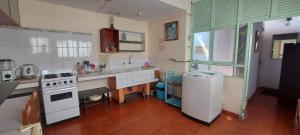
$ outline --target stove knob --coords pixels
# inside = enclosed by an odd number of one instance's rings
[[[59,80],[58,85],[62,85],[62,81],[60,81]]]
[[[50,83],[48,83],[45,85],[49,87],[50,85]]]
[[[67,81],[64,81],[64,84],[67,84]]]
[[[55,82],[52,84],[55,86],[58,84]]]
[[[70,80],[70,83],[73,83],[73,80]]]

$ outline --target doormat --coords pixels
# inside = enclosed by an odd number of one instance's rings
[[[276,89],[271,88],[261,87],[262,91],[261,94],[268,96],[278,97],[278,90]]]

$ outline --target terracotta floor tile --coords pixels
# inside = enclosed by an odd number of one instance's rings
[[[128,126],[123,128],[123,129],[127,134],[128,135],[149,135],[155,132],[155,129],[146,121],[142,119],[142,120],[136,122],[131,124]]]
[[[166,126],[155,132],[154,134],[169,135],[192,135],[196,133],[197,131],[198,130],[194,129],[183,123],[178,120],[174,121],[170,123]]]
[[[125,129],[118,129],[120,130],[116,130],[106,135],[130,135],[128,134],[123,130]]]
[[[298,129],[295,123],[294,111],[278,106],[276,98],[268,96],[261,95],[258,91],[250,101],[247,108],[247,115],[245,120],[231,119],[227,119],[228,116],[223,114],[218,117],[209,127],[201,124],[201,123],[192,120],[182,115],[180,109],[171,106],[166,104],[162,101],[152,97],[145,99],[141,99],[126,103],[120,106],[115,102],[111,101],[109,109],[105,104],[100,104],[89,107],[86,110],[86,114],[79,118],[65,121],[61,123],[48,126],[43,129],[45,135],[104,135],[108,134],[113,135],[136,135],[134,134],[143,135],[147,134],[160,135],[193,135],[299,135]]]
[[[91,135],[109,134],[110,133],[117,130],[122,129],[111,119],[107,119],[105,120],[99,121],[97,122],[93,122],[88,125],[88,130],[90,131]]]

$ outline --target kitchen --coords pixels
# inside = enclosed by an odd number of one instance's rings
[[[78,91],[82,91],[107,86],[107,77],[114,77],[118,74],[128,72],[125,76],[133,74],[138,78],[140,76],[139,80],[133,80],[128,84],[122,83],[123,86],[118,86],[118,89],[132,85],[144,84],[145,83],[157,81],[154,77],[154,70],[159,70],[156,68],[148,67],[150,65],[155,67],[156,61],[149,61],[147,58],[147,52],[143,51],[135,53],[125,52],[112,54],[100,53],[100,46],[95,44],[99,44],[100,29],[107,27],[110,27],[109,20],[110,16],[102,14],[98,15],[92,12],[80,11],[79,13],[93,17],[95,19],[93,28],[88,28],[88,25],[92,25],[91,23],[86,25],[84,21],[77,25],[87,26],[83,28],[78,27],[75,25],[70,30],[66,24],[64,28],[52,27],[43,27],[26,25],[26,19],[22,20],[22,13],[26,13],[28,10],[21,12],[22,8],[29,8],[27,7],[19,6],[20,13],[21,28],[13,26],[1,26],[1,55],[3,70],[11,71],[10,74],[13,77],[8,79],[3,81],[8,81],[14,79],[19,83],[13,92],[12,91],[9,97],[28,96],[33,89],[44,87],[40,84],[50,85],[50,84],[43,83],[44,79],[40,80],[38,76],[43,76],[42,70],[53,70],[70,69],[77,72],[76,66],[79,66],[77,87]],[[147,30],[146,23],[137,21],[115,17],[115,28],[124,28],[120,30],[138,32],[138,35],[129,33],[127,39],[133,38],[144,41],[145,35],[147,39]],[[97,64],[97,69],[87,66],[83,67],[81,64],[85,61],[88,61],[92,64],[85,64],[88,65]],[[107,64],[107,66],[102,69],[98,68],[100,62]],[[71,84],[70,80],[75,84],[77,79],[63,79],[69,82],[66,84]],[[58,11],[50,15],[54,18],[62,13]],[[129,23],[134,23],[137,24],[133,27],[125,26]],[[25,73],[27,69],[30,71],[27,76],[20,73]],[[35,6],[31,4],[23,4],[19,3],[19,5],[30,6]],[[145,69],[141,68],[145,63],[148,66]],[[147,47],[147,40],[142,44]],[[103,56],[106,61],[99,61],[99,59],[103,59]],[[36,1],[38,2],[33,1],[33,3],[44,3]],[[51,86],[55,84],[61,82],[54,82]],[[7,102],[15,98],[10,98]],[[78,52],[76,47],[80,48]],[[76,65],[79,61],[80,65]],[[24,64],[32,64],[27,66]],[[99,71],[103,69],[103,73]],[[100,18],[107,18],[104,20]]]
[[[190,33],[191,1],[171,0],[157,0],[149,1],[129,0],[125,2],[121,0],[90,0],[83,3],[78,0],[75,2],[55,0],[10,0],[8,11],[0,5],[1,13],[9,13],[0,19],[0,58],[3,62],[1,68],[9,71],[13,78],[8,77],[8,80],[18,80],[5,82],[12,90],[0,95],[7,99],[1,104],[0,109],[1,127],[0,131],[16,133],[22,123],[22,112],[31,95],[33,90],[38,90],[41,97],[59,101],[60,98],[73,99],[59,104],[43,102],[41,108],[48,111],[48,118],[49,126],[42,127],[44,134],[134,134],[142,133],[149,134],[172,134],[206,132],[206,129],[216,134],[221,131],[219,126],[213,126],[234,122],[239,122],[238,118],[243,110],[241,110],[243,103],[242,97],[244,85],[243,77],[229,76],[224,76],[224,85],[222,101],[222,114],[216,120],[210,129],[181,115],[181,110],[152,97],[156,82],[165,79],[165,74],[170,70],[182,75],[190,70],[191,38]],[[177,40],[165,41],[165,23],[178,21],[179,31]],[[105,100],[100,105],[96,104],[86,108],[85,113],[81,112],[83,101],[73,96],[88,95],[83,98],[108,99],[105,97],[111,97],[107,105]],[[102,93],[90,98],[90,93],[84,91],[92,91],[100,88]],[[130,94],[140,92],[138,100],[131,102]],[[175,97],[181,97],[181,92],[175,91]],[[110,88],[109,93],[101,88]],[[55,90],[57,97],[50,95]],[[63,116],[58,119],[53,118],[53,116]],[[44,121],[47,126],[47,117]],[[118,29],[118,34],[113,32]],[[31,71],[26,74],[26,70]],[[60,90],[65,91],[60,94]],[[109,38],[104,35],[108,34]]]

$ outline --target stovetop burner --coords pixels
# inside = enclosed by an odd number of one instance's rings
[[[57,78],[59,76],[56,74],[46,74],[48,75],[44,75],[44,79],[50,79]]]
[[[69,77],[74,75],[71,73],[60,73],[60,76],[63,77]]]

